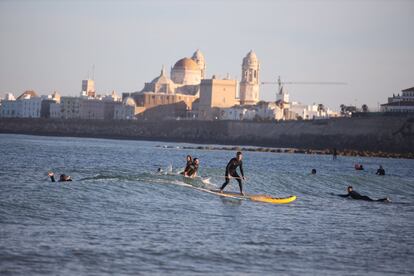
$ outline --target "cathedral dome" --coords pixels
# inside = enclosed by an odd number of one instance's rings
[[[175,64],[173,68],[174,69],[195,70],[200,70],[200,69],[198,65],[193,59],[187,58],[181,58],[183,59],[178,60]]]
[[[20,99],[28,99],[36,97],[38,97],[38,95],[35,91],[31,90],[28,90],[26,91],[20,95],[17,99],[19,100]]]
[[[129,106],[133,106],[135,107],[136,105],[135,100],[131,97],[127,97],[123,100],[123,104]]]

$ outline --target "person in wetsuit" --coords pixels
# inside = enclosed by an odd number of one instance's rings
[[[379,167],[379,168],[376,173],[377,175],[381,175],[381,176],[385,175],[385,171],[382,166],[381,164]]]
[[[336,160],[337,158],[337,150],[335,147],[333,150],[333,160]]]
[[[183,172],[181,172],[181,174],[186,175],[187,171],[189,170],[191,165],[193,165],[193,157],[192,159],[191,155],[187,155],[186,160],[186,166]]]
[[[189,177],[193,177],[197,176],[197,174],[199,166],[199,159],[195,157],[191,165],[189,165],[187,170],[184,172],[184,176]]]
[[[63,182],[72,181],[71,177],[67,175],[63,174],[61,174],[59,178],[58,182]],[[56,182],[54,177],[54,173],[53,172],[49,172],[48,175],[50,178],[52,182]]]
[[[236,157],[231,159],[228,163],[226,167],[225,178],[225,182],[220,189],[220,192],[223,192],[223,188],[224,189],[230,181],[230,178],[235,178],[238,182],[241,196],[245,194],[243,192],[242,179],[244,180],[245,179],[242,165],[242,152],[237,152]],[[236,170],[238,167],[240,168],[241,178],[238,174]]]
[[[386,202],[390,202],[390,200],[388,197],[376,200],[370,198],[370,197],[362,195],[355,191],[354,191],[352,186],[348,186],[347,190],[348,192],[348,194],[344,195],[340,195],[338,196],[345,197],[350,197],[353,199],[359,200],[372,201]]]

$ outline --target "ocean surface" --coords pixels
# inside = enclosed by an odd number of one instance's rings
[[[250,152],[244,152],[244,170],[247,177],[244,187],[247,193],[263,193],[279,196],[297,195],[297,201],[284,205],[275,205],[244,200],[224,198],[198,190],[192,187],[217,188],[223,183],[224,167],[236,153],[231,151],[183,150],[189,144],[81,138],[48,137],[0,134],[0,275],[34,275],[38,274],[61,275],[197,275],[201,274],[220,275],[414,275],[414,160],[350,157],[340,157],[334,162],[332,156]],[[187,181],[177,174],[184,166],[187,153],[201,159],[200,172],[202,179]],[[345,194],[347,185],[351,185],[359,192],[373,198],[390,197],[393,203],[368,202],[342,198],[336,194]],[[73,182],[51,182],[47,176],[47,171],[54,171],[56,175],[64,173],[72,176]],[[379,165],[383,165],[387,175],[378,177],[375,173]],[[237,182],[233,179],[227,190],[239,191]],[[353,165],[361,161],[366,171],[355,171]],[[318,171],[316,175],[309,174],[313,167]],[[162,168],[163,173],[158,173],[157,168]]]

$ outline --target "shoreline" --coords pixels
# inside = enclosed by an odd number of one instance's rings
[[[214,121],[135,121],[56,119],[0,118],[0,133],[35,135],[42,136],[95,138],[186,143],[193,143],[197,145],[206,145],[201,148],[209,149],[214,147],[218,149],[222,148],[231,149],[235,147],[244,148],[248,151],[257,151],[281,153],[322,154],[331,154],[335,147],[339,156],[358,156],[414,159],[414,118],[397,116],[395,117],[387,116],[385,117],[353,118],[338,118],[325,120],[274,122]]]

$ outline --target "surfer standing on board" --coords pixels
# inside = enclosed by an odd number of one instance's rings
[[[238,151],[240,152],[237,152],[236,157],[231,159],[227,165],[226,167],[225,178],[225,182],[220,189],[220,193],[222,193],[227,184],[229,184],[230,180],[230,178],[235,178],[238,182],[241,194],[244,195],[243,190],[242,183],[242,179],[244,180],[245,179],[243,171],[242,162],[242,152]],[[240,169],[241,177],[237,174],[236,170],[239,166]]]

